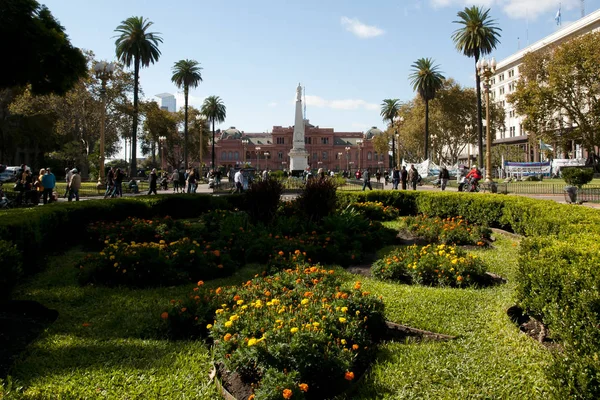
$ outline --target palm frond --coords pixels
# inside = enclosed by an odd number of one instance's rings
[[[173,73],[171,80],[178,88],[183,88],[187,91],[189,87],[196,88],[202,80],[200,63],[194,60],[184,59],[186,60],[180,60],[175,63],[172,69]]]
[[[137,58],[141,65],[146,67],[158,60],[161,54],[158,45],[163,41],[158,32],[146,32],[153,23],[141,17],[131,17],[121,23],[115,30],[118,34],[115,42],[117,58],[127,66],[131,66]]]
[[[445,78],[439,70],[439,65],[434,65],[432,58],[421,58],[412,64],[412,73],[409,78],[414,90],[418,92],[424,101],[434,100],[436,92],[442,85]]]
[[[500,42],[500,29],[495,21],[489,18],[490,8],[484,11],[481,7],[475,6],[467,7],[464,10],[457,13],[459,19],[453,22],[463,26],[454,31],[452,38],[458,51],[469,57],[473,57],[477,60],[481,56],[491,53],[497,46]]]

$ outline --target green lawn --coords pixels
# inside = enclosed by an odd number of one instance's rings
[[[83,253],[74,249],[61,256],[54,257],[46,270],[18,289],[17,298],[35,300],[60,312],[59,318],[29,349],[12,370],[13,387],[23,387],[18,391],[4,394],[7,399],[101,398],[106,399],[216,399],[218,394],[208,380],[211,360],[210,349],[201,341],[169,341],[162,336],[160,315],[170,300],[189,293],[189,286],[142,290],[81,287],[76,282],[77,262]],[[514,276],[516,265],[517,247],[513,240],[500,236],[493,250],[476,251],[491,265],[490,270],[510,279],[508,284],[485,289],[445,289],[409,286],[361,278],[364,290],[383,296],[388,320],[458,337],[450,342],[388,343],[382,345],[377,360],[353,399],[409,399],[525,398],[532,399],[548,397],[549,390],[543,371],[551,359],[548,351],[522,334],[506,315],[505,310],[514,303]],[[206,283],[213,286],[242,283],[260,270],[249,266],[231,278]],[[358,277],[344,272],[343,277],[350,287]]]

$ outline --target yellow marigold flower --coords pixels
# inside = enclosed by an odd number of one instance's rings
[[[302,305],[305,305],[309,303],[309,300],[305,298],[305,300],[304,298],[301,302]]]
[[[248,342],[248,347],[249,347],[253,346],[257,344],[258,340],[254,338],[251,338]]]
[[[457,281],[461,282],[463,279],[463,277],[461,276],[457,276]]]
[[[293,334],[297,332],[298,332],[299,329],[296,327],[294,327],[290,329],[290,332]]]
[[[346,345],[347,343],[348,342],[344,339],[342,339],[341,342],[342,345]]]
[[[244,302],[245,301],[241,299],[237,301],[237,305],[242,305]]]
[[[245,310],[249,307],[247,305],[243,305],[241,308],[243,309],[241,310]]]
[[[115,268],[118,267],[119,263],[117,261],[115,264],[114,262],[114,266]]]
[[[225,311],[222,309],[218,309],[214,312],[217,314],[223,313]]]
[[[113,256],[112,254],[109,258],[110,260],[114,260],[115,258],[114,254]]]
[[[188,253],[193,254],[195,253],[195,250],[191,249],[193,250],[189,250],[191,251]]]
[[[341,311],[344,313],[346,313],[348,310],[348,308],[344,306],[345,307],[341,307]]]
[[[239,316],[237,314],[233,314],[235,315],[230,316],[229,320],[231,321],[235,321],[239,319]]]
[[[318,322],[314,322],[312,324],[314,328],[315,326],[315,328],[319,327],[320,323]]]
[[[212,324],[208,324],[206,327],[208,329],[210,329],[214,326]]]
[[[360,315],[360,311],[358,309],[355,314],[357,315],[355,316],[359,316]]]
[[[226,326],[224,327],[231,327],[233,323],[232,321],[226,321],[224,325]]]
[[[346,323],[347,319],[343,317],[340,317],[339,320],[339,322],[344,323]]]

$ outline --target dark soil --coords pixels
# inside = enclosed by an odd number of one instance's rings
[[[524,333],[531,338],[541,343],[547,347],[551,347],[555,346],[555,342],[551,337],[547,327],[540,321],[525,313],[523,309],[517,306],[512,306],[507,310],[507,314],[515,324],[519,327],[520,331]]]
[[[58,318],[58,312],[47,308],[39,303],[32,301],[11,301],[7,303],[0,305],[0,378],[5,378],[14,362],[18,357],[27,347],[31,343],[50,325]]]

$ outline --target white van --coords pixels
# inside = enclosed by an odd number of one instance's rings
[[[17,172],[19,171],[21,167],[19,166],[7,166],[3,172],[0,172],[0,182],[4,183],[9,182],[15,182],[17,179]],[[26,170],[31,171],[30,167],[26,165]]]

